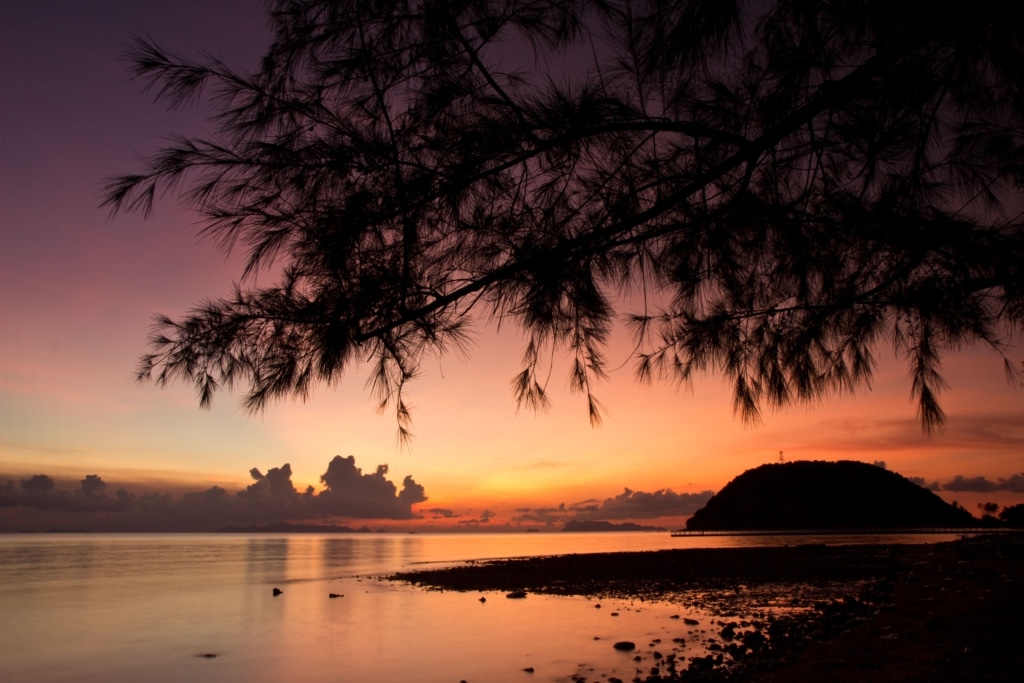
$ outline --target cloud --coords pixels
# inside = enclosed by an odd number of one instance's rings
[[[82,480],[79,494],[91,499],[102,498],[105,494],[106,485],[98,475],[90,474]]]
[[[1000,478],[998,487],[999,489],[1016,493],[1024,493],[1024,473],[1015,474],[1006,479]]]
[[[431,508],[424,510],[424,512],[431,515],[433,519],[451,519],[460,517],[461,515],[450,509],[442,508]]]
[[[669,489],[663,489],[650,493],[635,491],[625,488],[622,494],[608,498],[598,504],[594,501],[585,501],[570,507],[577,520],[648,519],[662,517],[691,515],[704,505],[713,494],[712,491],[678,494]]]
[[[922,487],[932,491],[941,491],[941,486],[937,480],[929,484],[924,477],[907,477],[908,481]]]
[[[388,465],[379,465],[373,474],[364,474],[355,465],[355,457],[350,455],[346,457],[336,456],[329,463],[327,471],[320,478],[326,489],[315,496],[315,508],[322,514],[346,517],[400,519],[411,519],[417,517],[412,513],[411,506],[427,500],[424,489],[409,476],[405,477],[401,491],[385,477],[388,471]]]
[[[86,475],[75,490],[59,490],[54,479],[44,474],[37,474],[17,481],[9,480],[0,487],[0,511],[0,531],[15,531],[30,525],[36,528],[66,528],[115,531],[205,531],[232,525],[259,525],[273,522],[329,520],[333,523],[336,518],[401,520],[417,518],[411,507],[427,500],[424,488],[409,476],[405,477],[400,490],[386,478],[388,465],[379,465],[373,473],[365,474],[356,466],[354,456],[334,456],[321,478],[324,488],[319,493],[311,486],[301,493],[293,486],[291,466],[287,464],[262,472],[257,467],[250,470],[252,484],[233,494],[218,486],[185,494],[177,498],[165,493],[154,492],[135,495],[120,487],[113,495],[107,494],[107,483],[97,474]]]
[[[517,524],[556,526],[572,520],[593,521],[602,521],[632,519],[647,519],[688,516],[703,506],[712,495],[712,491],[678,494],[670,489],[664,489],[649,493],[625,488],[622,494],[602,500],[594,499],[583,500],[569,505],[562,504],[557,507],[527,508],[518,508],[511,522]]]
[[[313,490],[310,486],[304,494],[299,494],[291,481],[292,472],[289,463],[269,469],[265,475],[257,468],[252,468],[249,473],[254,482],[234,496],[244,509],[247,517],[253,517],[260,520],[274,521],[301,518],[309,515]],[[217,487],[213,487],[202,494],[203,498],[190,498],[192,502],[197,503],[209,511],[213,511],[219,505],[229,508],[232,502],[226,491]]]
[[[932,438],[921,429],[919,421],[913,418],[885,419],[852,419],[848,418],[825,420],[812,433],[830,436],[810,438],[800,446],[807,451],[819,451],[877,453],[912,450],[923,452],[942,450],[980,450],[1019,451],[1024,445],[1024,424],[1016,412],[989,412],[985,413],[949,413],[941,439]]]
[[[55,488],[55,483],[53,479],[46,475],[39,474],[21,481],[22,490],[35,493],[47,493],[51,491]]]
[[[1000,478],[995,483],[983,476],[966,477],[962,475],[957,475],[950,481],[942,486],[943,490],[955,492],[970,492],[987,493],[997,491],[1004,491],[1016,493],[1024,493],[1024,473],[1011,475],[1007,478]]]
[[[967,478],[961,475],[956,475],[952,480],[943,486],[944,490],[959,492],[969,491],[976,492],[990,492],[995,490],[997,485],[982,476]]]
[[[565,503],[561,503],[557,507],[523,508],[516,509],[517,515],[512,518],[512,522],[551,525],[565,522],[573,518],[573,514],[569,509]]]
[[[557,507],[529,508],[520,508],[516,509],[516,515],[512,517],[511,522],[515,524],[519,524],[553,526],[559,524],[563,524],[574,516],[568,511],[564,503]]]
[[[44,474],[38,474],[21,480],[17,486],[12,479],[0,490],[0,508],[11,508],[21,506],[31,509],[79,513],[119,512],[124,511],[132,498],[123,489],[116,492],[115,497],[109,497],[105,492],[106,484],[98,475],[90,474],[80,481],[79,488],[72,491],[57,490],[55,480]]]
[[[484,509],[479,516],[479,517],[458,521],[457,524],[463,527],[479,527],[485,524],[489,524],[490,520],[496,516],[496,513],[490,510]]]

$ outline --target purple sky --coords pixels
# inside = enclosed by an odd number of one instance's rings
[[[243,414],[230,394],[218,396],[212,411],[200,411],[189,387],[158,388],[133,382],[133,370],[155,312],[179,315],[203,298],[225,293],[238,273],[237,263],[197,240],[195,220],[168,197],[150,221],[129,213],[112,220],[97,207],[104,178],[138,170],[137,155],[152,152],[166,133],[203,134],[206,110],[168,111],[129,79],[120,55],[133,34],[145,33],[186,56],[205,49],[242,68],[256,64],[269,38],[262,4],[255,0],[154,2],[68,1],[0,3],[0,483],[46,473],[71,492],[87,474],[101,474],[111,496],[120,485],[136,492],[224,487],[232,493],[252,485],[250,468],[265,472],[289,462],[296,490],[315,485],[334,455],[352,455],[367,475],[386,462],[396,489],[411,475],[430,499],[417,505],[424,517],[510,523],[522,508],[557,516],[560,503],[579,510],[603,500],[620,509],[639,500],[679,503],[671,517],[685,514],[681,496],[719,489],[737,473],[779,457],[882,460],[899,473],[954,485],[942,495],[972,504],[985,498],[1009,505],[1024,499],[1011,483],[1024,469],[1024,393],[1004,383],[1000,358],[980,348],[949,361],[950,391],[942,396],[951,421],[947,432],[926,440],[915,421],[904,367],[879,348],[881,364],[873,392],[767,415],[760,429],[745,428],[733,415],[729,389],[716,377],[699,380],[690,394],[665,385],[638,388],[627,362],[597,394],[611,412],[602,430],[589,427],[583,402],[554,385],[555,407],[547,416],[518,415],[506,384],[518,370],[521,339],[516,330],[480,326],[480,345],[470,360],[443,359],[413,386],[415,443],[409,452],[395,446],[393,419],[377,415],[357,373],[336,388],[320,389],[308,404],[283,402],[254,419]],[[629,341],[617,336],[609,357],[627,361]],[[674,496],[640,496],[672,489]]]

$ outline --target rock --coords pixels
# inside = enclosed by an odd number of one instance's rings
[[[695,619],[689,618],[684,618],[684,624],[691,625],[699,625],[700,621]]]
[[[735,660],[739,660],[746,656],[746,647],[739,643],[732,643],[722,648]]]
[[[527,594],[525,590],[517,590],[506,594],[506,598],[513,599],[519,599],[526,598]]]
[[[334,599],[344,597],[344,595],[342,594],[330,593],[328,598]]]
[[[741,639],[744,645],[752,650],[756,651],[764,646],[767,641],[766,637],[759,631],[753,631],[743,635]]]
[[[532,667],[527,667],[523,669],[524,672],[529,673],[534,673],[534,668]]]
[[[272,592],[275,597],[280,595],[284,592],[283,591],[276,587],[274,587]]]
[[[218,655],[215,653],[201,653],[196,655],[196,657],[201,658],[212,659],[217,657]]]
[[[706,672],[711,670],[714,668],[716,661],[711,655],[700,657],[702,656],[697,656],[691,657],[689,669],[692,672]]]
[[[484,603],[486,603],[486,597],[481,596],[479,599],[479,602]]]
[[[618,641],[613,645],[614,649],[624,651],[630,651],[634,650],[636,646],[634,642],[628,641]]]

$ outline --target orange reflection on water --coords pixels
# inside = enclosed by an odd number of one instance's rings
[[[0,537],[1,680],[25,682],[214,682],[294,680],[298,671],[303,681],[516,681],[570,681],[575,674],[590,679],[612,675],[627,680],[657,664],[654,653],[700,654],[701,628],[710,628],[709,618],[666,603],[607,601],[535,595],[510,600],[502,593],[431,592],[379,579],[379,575],[437,563],[512,556],[782,542],[763,538],[673,538],[666,534],[385,535],[219,535],[44,535]],[[636,642],[636,652],[622,653],[611,646],[620,639]],[[686,626],[680,616],[701,618],[701,626]],[[795,542],[815,542],[817,537],[801,537]]]

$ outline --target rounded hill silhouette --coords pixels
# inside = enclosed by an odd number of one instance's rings
[[[685,528],[694,531],[779,530],[798,529],[965,527],[975,525],[978,521],[964,509],[947,503],[934,493],[883,467],[852,461],[795,461],[787,463],[768,464],[746,471],[732,480],[689,519]]]

